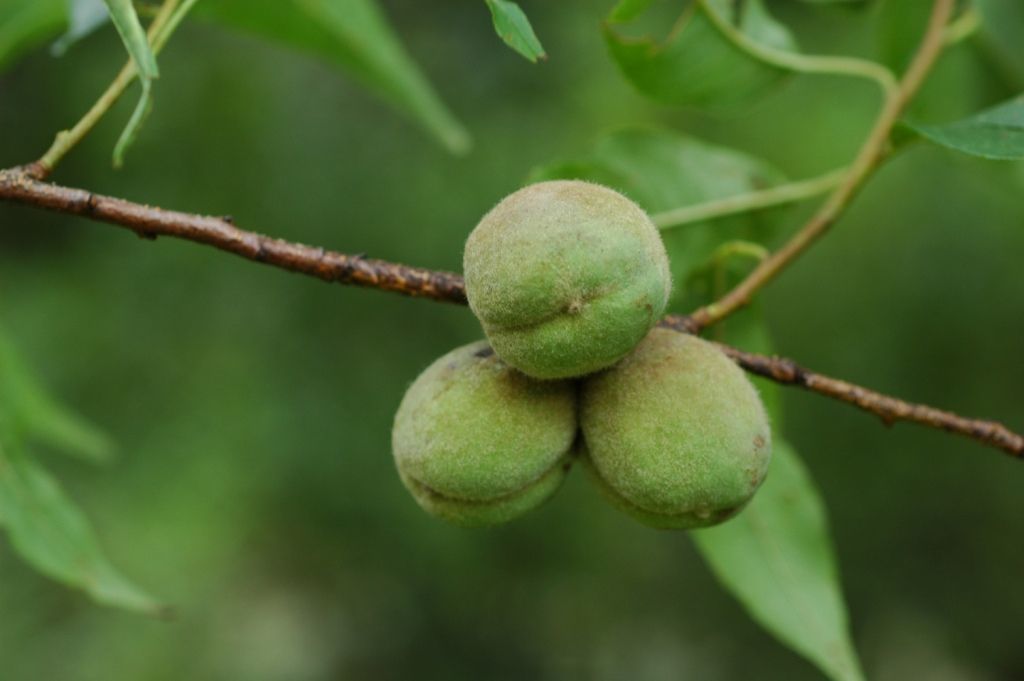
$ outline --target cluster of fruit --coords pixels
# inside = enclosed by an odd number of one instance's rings
[[[770,428],[760,398],[742,371],[710,342],[655,326],[667,304],[671,283],[668,259],[657,230],[643,210],[621,194],[599,185],[574,180],[533,184],[507,197],[486,215],[468,238],[464,258],[467,298],[488,339],[452,350],[428,367],[409,388],[394,419],[393,450],[400,476],[419,504],[429,512],[461,525],[487,525],[506,521],[539,505],[557,490],[574,460],[581,460],[606,496],[617,506],[652,527],[693,528],[719,523],[742,509],[763,481],[770,458]]]

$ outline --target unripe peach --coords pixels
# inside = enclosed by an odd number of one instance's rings
[[[483,218],[467,240],[463,261],[468,301],[498,356],[530,376],[545,379],[581,376],[609,366],[627,354],[657,321],[666,307],[671,285],[667,256],[658,231],[643,210],[621,194],[603,186],[580,181],[550,181],[527,186],[504,199]]]
[[[488,525],[503,522],[528,511],[546,500],[559,487],[570,464],[569,454],[577,430],[575,386],[565,381],[535,381],[504,363],[483,340],[457,349],[439,358],[419,376],[406,393],[395,417],[392,440],[394,457],[403,482],[424,510],[460,525]]]
[[[734,515],[748,502],[766,476],[771,453],[769,422],[758,394],[741,369],[712,344],[698,338],[657,327],[637,346],[636,350],[611,369],[589,377],[582,386],[580,419],[589,469],[613,503],[649,525],[667,528],[694,528],[716,524]]]

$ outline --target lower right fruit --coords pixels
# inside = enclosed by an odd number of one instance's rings
[[[582,386],[580,415],[586,464],[601,488],[615,505],[648,525],[661,528],[690,529],[718,524],[739,512],[752,497],[765,478],[771,457],[770,426],[760,397],[741,369],[713,344],[693,336],[656,327],[620,364],[587,378]]]

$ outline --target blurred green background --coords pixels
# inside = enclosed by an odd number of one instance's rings
[[[0,678],[14,681],[430,679],[815,679],[819,672],[771,639],[715,584],[685,535],[646,529],[608,507],[577,471],[551,503],[515,523],[487,531],[452,528],[422,513],[397,480],[389,449],[390,421],[406,386],[433,358],[482,334],[467,309],[323,283],[260,266],[201,246],[167,239],[147,243],[117,228],[0,204],[0,320],[53,392],[105,427],[121,445],[117,463],[99,469],[50,455],[45,460],[91,517],[110,556],[128,575],[177,609],[174,621],[162,622],[101,608],[32,571],[0,544]],[[476,140],[466,158],[450,157],[414,125],[326,65],[248,37],[196,23],[184,26],[163,55],[154,111],[121,172],[110,169],[109,154],[134,101],[123,101],[57,171],[56,181],[181,210],[232,215],[241,226],[288,239],[439,269],[459,270],[462,242],[479,217],[539,163],[580,153],[597,135],[621,125],[654,122],[768,158],[793,178],[814,175],[847,162],[878,106],[870,83],[801,77],[744,114],[718,119],[652,105],[628,87],[606,54],[598,28],[607,3],[523,2],[551,60],[534,67],[497,41],[482,3],[392,1],[383,3],[411,51]],[[810,367],[894,394],[1024,427],[1024,167],[979,161],[920,145],[885,165],[833,232],[763,295],[778,350]],[[827,500],[858,648],[871,679],[1024,679],[1020,624],[1024,611],[1024,468],[978,443],[911,426],[884,427],[874,418],[815,396],[788,389],[786,432],[804,457]],[[0,75],[0,167],[31,161],[90,105],[125,59],[115,33],[107,27],[58,60],[40,49]],[[1006,96],[975,55],[961,48],[944,57],[917,110],[923,118],[947,121]],[[872,15],[772,2],[808,51],[872,53]]]

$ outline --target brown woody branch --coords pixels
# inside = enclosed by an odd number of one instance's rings
[[[0,200],[76,215],[124,227],[147,239],[166,236],[202,243],[247,259],[332,282],[372,288],[445,302],[467,304],[462,276],[455,273],[422,269],[272,238],[240,229],[227,218],[172,211],[44,182],[39,167],[30,166],[0,171]],[[845,402],[880,417],[888,424],[900,421],[912,422],[962,435],[999,449],[1017,458],[1024,458],[1024,437],[993,421],[971,419],[923,405],[910,403],[804,369],[789,359],[748,353],[730,346],[720,345],[723,351],[746,370],[784,385],[793,385]],[[699,327],[690,316],[669,315],[661,325],[686,333],[694,333]]]

